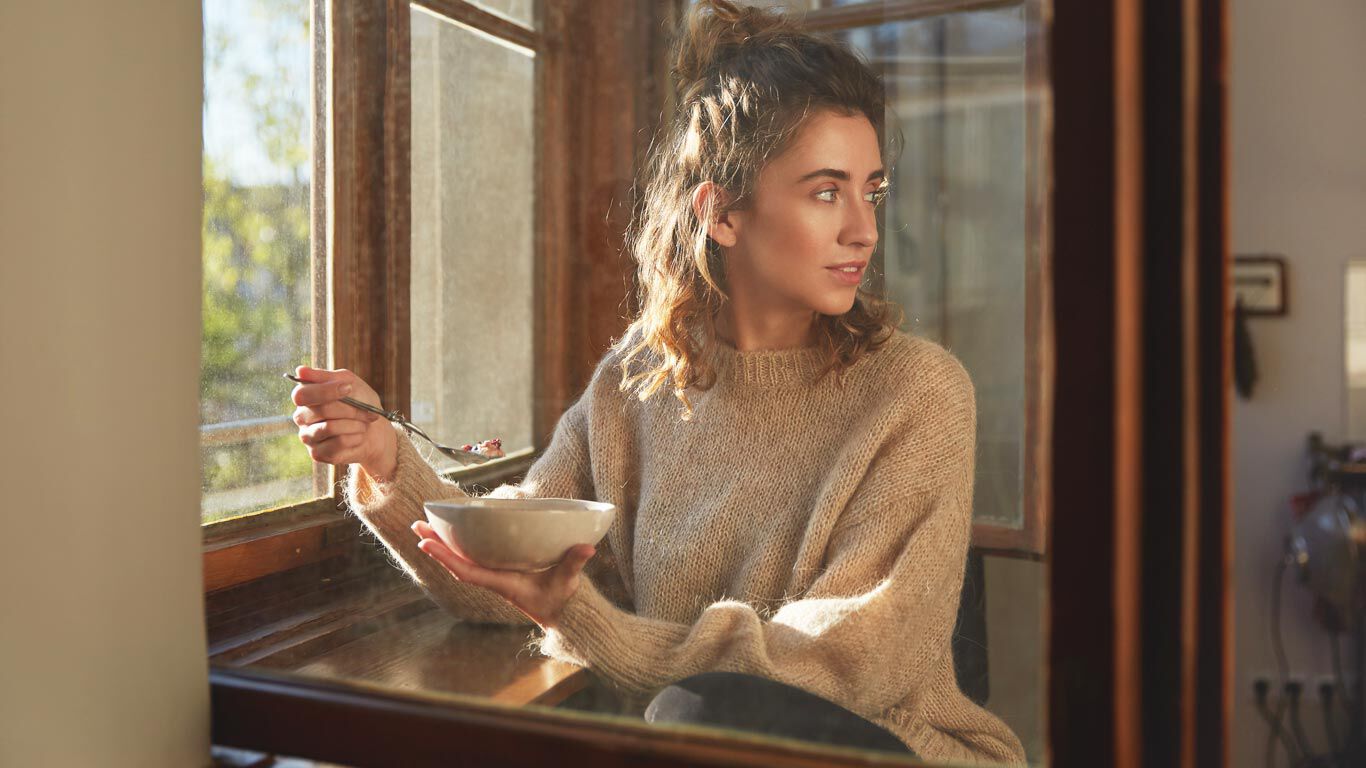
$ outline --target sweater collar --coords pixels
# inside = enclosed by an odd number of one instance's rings
[[[823,366],[823,360],[819,348],[814,346],[775,350],[741,351],[717,337],[715,347],[717,379],[748,385],[769,385],[808,384],[814,382]]]

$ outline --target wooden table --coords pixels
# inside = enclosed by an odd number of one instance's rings
[[[424,690],[486,697],[505,704],[555,706],[587,685],[587,672],[580,667],[540,656],[526,647],[533,628],[466,624],[434,608],[328,652],[293,670],[301,674],[328,677],[361,679],[397,689]]]
[[[440,610],[415,585],[389,567],[377,567],[321,589],[277,593],[259,602],[237,600],[222,608],[211,603],[208,616],[211,662],[222,665],[261,667],[320,677],[356,679],[392,688],[486,697],[505,704],[556,706],[591,682],[591,674],[579,667],[543,657],[526,646],[536,628],[463,623]]]

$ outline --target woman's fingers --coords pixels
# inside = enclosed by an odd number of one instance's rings
[[[521,574],[507,573],[484,568],[461,556],[439,539],[423,536],[418,545],[420,550],[437,560],[458,580],[485,587],[509,599],[513,599],[519,592],[518,578]]]
[[[350,380],[356,379],[354,373],[347,369],[328,369],[305,366],[298,366],[295,371],[295,376],[309,383]]]
[[[360,448],[364,445],[364,435],[349,434],[330,438],[311,444],[306,444],[312,459],[319,462],[331,464],[345,464],[356,463],[360,460],[361,454]]]
[[[319,383],[297,384],[291,393],[292,399],[296,406],[319,406],[337,401],[351,393],[353,386],[349,380],[334,380]]]
[[[462,560],[473,565],[478,566],[471,558],[456,545],[450,544],[441,539],[429,523],[419,520],[414,523],[411,527],[414,532],[421,538],[434,540],[443,546],[451,550],[453,554]]]
[[[419,543],[419,549],[440,562],[459,580],[487,588],[514,602],[529,589],[530,575],[509,571],[500,571],[486,568],[474,562],[461,552],[445,543],[427,522],[417,521],[410,527],[422,539]]]
[[[596,548],[590,545],[585,544],[573,547],[566,554],[559,567],[565,569],[569,577],[575,576],[582,571],[586,564],[596,553]]]
[[[304,426],[299,429],[299,438],[307,445],[318,443],[333,438],[346,435],[363,435],[369,429],[369,423],[353,419],[340,419],[323,421]]]
[[[361,463],[374,458],[376,447],[385,443],[384,429],[370,430],[381,417],[339,401],[348,395],[377,406],[381,403],[375,392],[347,369],[330,370],[299,365],[294,374],[303,382],[296,385],[291,393],[292,402],[297,406],[291,418],[298,427],[298,437],[307,448],[314,461],[336,465]]]
[[[348,419],[359,420],[369,423],[379,420],[380,416],[341,402],[332,402],[317,406],[298,406],[293,413],[293,420],[296,425],[302,427],[324,421]]]

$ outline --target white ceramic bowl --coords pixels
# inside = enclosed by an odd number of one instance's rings
[[[578,544],[597,544],[608,530],[615,515],[615,505],[609,503],[559,498],[509,499],[463,497],[425,502],[424,506],[429,523],[443,541],[484,567],[503,570],[534,571],[547,570],[559,562],[567,550]]]

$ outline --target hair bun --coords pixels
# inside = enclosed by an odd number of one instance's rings
[[[682,33],[676,42],[671,74],[680,93],[685,92],[689,86],[708,77],[715,69],[718,63],[749,44],[762,44],[779,33],[792,30],[794,24],[781,14],[760,8],[738,5],[728,0],[698,0],[688,12]]]

